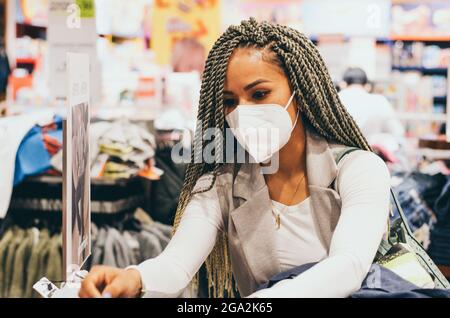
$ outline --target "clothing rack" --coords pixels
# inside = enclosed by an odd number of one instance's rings
[[[38,297],[31,287],[40,278],[44,276],[57,285],[63,279],[62,264],[62,213],[62,177],[46,175],[28,178],[14,189],[10,209],[0,228],[0,264],[7,264],[0,269],[4,275],[0,277],[0,297]],[[82,268],[88,270],[95,265],[103,265],[124,268],[131,265],[136,265],[147,259],[157,257],[169,243],[173,227],[155,221],[147,212],[140,208],[147,195],[144,189],[152,184],[149,180],[139,177],[116,180],[93,179],[91,183],[91,229],[92,253]],[[14,264],[20,265],[17,269]]]
[[[113,180],[109,179],[91,179],[91,214],[115,214],[129,211],[133,211],[144,204],[149,195],[149,190],[152,184],[149,180],[139,177],[132,177],[134,178]],[[63,206],[62,199],[62,177],[44,175],[29,178],[14,189],[10,205],[10,210],[13,211],[21,210],[47,212],[61,212]]]

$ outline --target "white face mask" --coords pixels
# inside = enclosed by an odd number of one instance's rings
[[[292,132],[297,122],[299,111],[293,124],[287,109],[290,105],[296,92],[294,92],[285,107],[275,104],[239,105],[230,113],[226,116],[226,120],[237,140],[243,147],[253,158],[258,163],[265,163],[289,141]]]

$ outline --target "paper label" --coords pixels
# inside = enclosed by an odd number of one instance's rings
[[[43,298],[52,298],[53,294],[57,291],[59,290],[58,287],[51,282],[46,278],[45,277],[41,279],[38,282],[33,285],[33,289],[37,291]]]

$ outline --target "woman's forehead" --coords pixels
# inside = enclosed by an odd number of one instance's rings
[[[279,67],[273,63],[269,63],[267,59],[263,58],[265,53],[261,50],[244,48],[246,49],[237,49],[231,56],[228,64],[225,83],[225,87],[231,86],[235,86],[239,87],[251,81],[259,78],[263,78],[276,80],[283,76],[280,72]]]

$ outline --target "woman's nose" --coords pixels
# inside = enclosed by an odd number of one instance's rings
[[[253,102],[244,98],[240,98],[239,101],[239,105],[250,105],[254,104]]]

